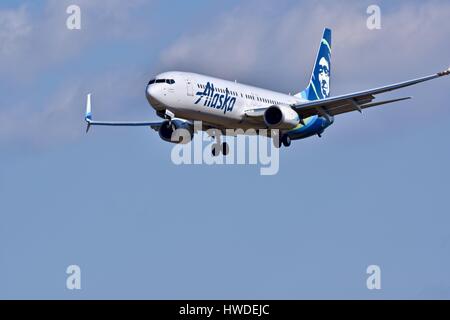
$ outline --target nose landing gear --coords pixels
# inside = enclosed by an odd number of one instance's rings
[[[213,156],[215,157],[220,155],[221,153],[225,156],[227,156],[229,153],[229,147],[228,143],[224,142],[221,142],[220,135],[221,134],[218,134],[210,137],[216,140],[216,143],[212,145],[211,151]]]
[[[224,156],[227,156],[229,153],[229,147],[228,143],[224,142],[222,143],[217,143],[212,145],[212,155],[215,156],[219,156],[221,152]]]

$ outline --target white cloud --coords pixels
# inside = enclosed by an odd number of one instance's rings
[[[448,64],[449,46],[446,39],[450,24],[450,4],[442,1],[432,1],[410,5],[406,2],[396,6],[396,11],[382,9],[382,31],[369,31],[366,27],[366,7],[358,1],[348,1],[345,6],[334,2],[309,2],[296,5],[282,5],[274,1],[249,1],[206,21],[193,17],[199,24],[199,28],[187,29],[183,36],[171,43],[161,54],[162,69],[181,69],[204,73],[284,91],[300,91],[306,84],[322,30],[326,26],[334,29],[332,90],[335,94],[401,80],[425,73],[437,71]],[[108,108],[104,114],[119,119],[124,111],[129,115],[130,105],[147,106],[143,93],[144,69],[131,69],[125,65],[101,74],[92,74],[87,81],[75,70],[70,76],[58,76],[53,90],[48,97],[39,97],[41,90],[40,78],[43,72],[60,74],[59,68],[67,68],[73,58],[88,57],[91,48],[106,39],[121,45],[125,40],[152,42],[148,36],[151,23],[140,11],[148,3],[143,0],[123,1],[119,0],[101,1],[77,0],[82,10],[82,32],[68,31],[65,26],[66,8],[72,1],[48,0],[43,11],[37,12],[26,6],[0,11],[0,73],[2,81],[26,93],[12,99],[3,98],[0,107],[0,144],[23,142],[35,145],[44,145],[75,139],[83,133],[82,115],[85,94],[89,91],[94,92],[96,115]],[[427,98],[437,102],[445,92],[441,90]],[[430,103],[429,109],[438,108],[439,104]],[[165,37],[164,31],[158,37]],[[49,82],[41,85],[52,86]]]
[[[405,1],[388,5],[381,5],[382,19],[382,29],[378,31],[367,30],[367,5],[360,1],[333,2],[329,1],[311,1],[290,5],[258,0],[248,2],[232,11],[223,13],[203,28],[188,31],[165,51],[161,59],[167,69],[177,69],[190,70],[286,92],[298,92],[307,85],[321,34],[324,27],[333,28],[332,94],[342,94],[393,83],[444,70],[450,62],[449,58],[450,46],[446,40],[450,26],[450,3],[446,1],[409,2]],[[368,116],[357,120],[350,115],[339,117],[339,125],[333,129],[342,135],[355,137],[355,130],[365,130],[366,134],[376,136],[389,131],[394,126],[399,127],[397,133],[407,129],[409,123],[429,123],[435,119],[435,114],[449,113],[443,105],[448,99],[448,78],[421,85],[412,89],[421,92],[413,100],[388,107],[389,117],[385,113],[367,111]],[[411,95],[411,88],[393,94],[398,97]]]
[[[138,70],[127,70],[110,72],[96,77],[82,81],[74,78],[69,79],[52,94],[41,101],[42,108],[35,102],[33,96],[25,98],[0,110],[0,145],[19,144],[23,146],[36,148],[49,147],[61,143],[67,143],[76,139],[83,135],[86,124],[83,120],[85,109],[86,94],[93,91],[93,105],[94,117],[108,118],[112,120],[119,119],[125,119],[136,114],[142,116],[149,117],[153,115],[150,109],[142,108],[142,105],[146,106],[145,102],[141,103],[145,99],[142,87],[143,79],[139,74]]]
[[[450,26],[450,3],[438,1],[411,4],[404,2],[394,11],[382,8],[382,29],[378,31],[369,31],[366,26],[366,7],[358,1],[347,1],[344,6],[341,2],[311,2],[290,6],[287,11],[285,6],[277,7],[276,3],[264,1],[252,1],[243,6],[239,6],[233,11],[224,13],[202,29],[186,33],[169,47],[162,57],[162,61],[168,68],[189,69],[229,78],[254,79],[262,85],[287,89],[295,91],[305,85],[310,72],[323,27],[331,27],[333,31],[333,67],[335,80],[345,79],[356,85],[362,85],[383,81],[396,75],[395,81],[424,72],[435,72],[446,66],[449,46],[445,40]]]
[[[68,17],[65,9],[74,2],[67,0],[48,0],[44,9],[39,11],[33,10],[27,6],[22,6],[16,9],[0,10],[0,74],[11,78],[17,81],[24,79],[33,80],[42,71],[54,66],[58,66],[66,62],[70,59],[80,54],[89,46],[100,40],[124,40],[136,38],[142,25],[143,21],[134,19],[133,14],[139,13],[139,8],[145,4],[145,0],[137,0],[121,1],[117,0],[101,1],[80,0],[76,1],[81,10],[82,31],[67,30],[66,21]]]
[[[88,79],[83,79],[76,70],[61,77],[62,69],[71,64],[71,59],[84,54],[88,60],[89,48],[98,42],[107,39],[114,41],[122,41],[135,38],[138,30],[144,21],[134,21],[133,14],[146,2],[142,0],[121,1],[117,0],[103,1],[80,0],[76,2],[81,8],[82,18],[82,31],[71,31],[66,28],[66,7],[74,1],[48,0],[43,10],[37,10],[27,6],[21,6],[15,9],[0,10],[0,69],[1,81],[15,92],[10,97],[6,88],[0,106],[0,145],[21,144],[36,147],[48,146],[57,143],[71,141],[83,134],[83,118],[85,93],[92,92],[98,97],[102,96],[109,110],[120,114],[119,107],[128,106],[125,110],[129,110],[129,104],[121,103],[125,98],[132,102],[138,90],[143,100],[143,90],[136,89],[143,87],[142,71],[124,66],[111,71],[90,75]],[[42,97],[41,89],[49,95]],[[102,111],[102,105],[98,105],[98,111]]]
[[[185,65],[194,70],[203,70],[228,76],[239,73],[252,71],[257,63],[260,52],[260,46],[264,39],[263,37],[267,34],[269,25],[267,27],[263,18],[255,15],[244,18],[241,15],[241,7],[239,7],[219,18],[212,28],[206,27],[201,31],[192,35],[185,35],[180,39],[169,47],[163,54],[162,58],[165,65]]]
[[[19,48],[20,44],[31,32],[32,28],[27,14],[27,10],[25,6],[21,6],[18,10],[8,10],[0,11],[0,56],[2,57],[14,55]]]

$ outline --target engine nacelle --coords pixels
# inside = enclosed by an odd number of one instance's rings
[[[267,126],[272,129],[292,129],[296,127],[300,122],[299,116],[292,108],[285,106],[279,106],[275,105],[270,107],[265,111],[264,116],[264,120]]]
[[[193,127],[190,122],[178,119],[175,119],[170,122],[169,120],[163,122],[159,130],[159,135],[162,140],[173,143],[187,143],[191,141],[193,136]],[[184,138],[185,134],[181,131],[179,132],[181,133],[175,141],[172,140],[173,133],[179,129],[185,129],[187,134],[188,134],[189,138],[185,137]]]

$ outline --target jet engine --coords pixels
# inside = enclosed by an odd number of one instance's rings
[[[264,120],[267,126],[272,129],[292,129],[297,126],[300,122],[298,114],[291,108],[286,106],[279,106],[275,105],[270,107],[265,111],[264,116]]]
[[[193,125],[189,121],[178,119],[174,119],[171,121],[167,120],[162,123],[159,129],[159,135],[162,140],[173,143],[189,143],[193,136]],[[176,130],[179,130],[175,136],[174,134]]]

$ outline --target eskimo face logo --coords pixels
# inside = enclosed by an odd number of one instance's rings
[[[318,59],[316,62],[310,84],[307,92],[309,101],[310,100],[324,99],[330,97],[330,86],[331,64],[331,48],[330,44],[331,38],[331,34],[325,33],[321,43],[318,55]]]
[[[223,110],[224,113],[233,111],[234,106],[236,102],[236,97],[232,97],[228,89],[225,90],[225,94],[215,93],[215,89],[214,85],[208,82],[203,91],[199,91],[195,94],[199,97],[195,103],[195,104],[199,104],[203,98],[204,100],[203,106],[213,108],[220,110]]]
[[[328,97],[330,92],[329,86],[330,80],[330,70],[328,61],[323,57],[322,57],[319,62],[318,76],[320,87],[321,85],[321,90],[323,97]]]

